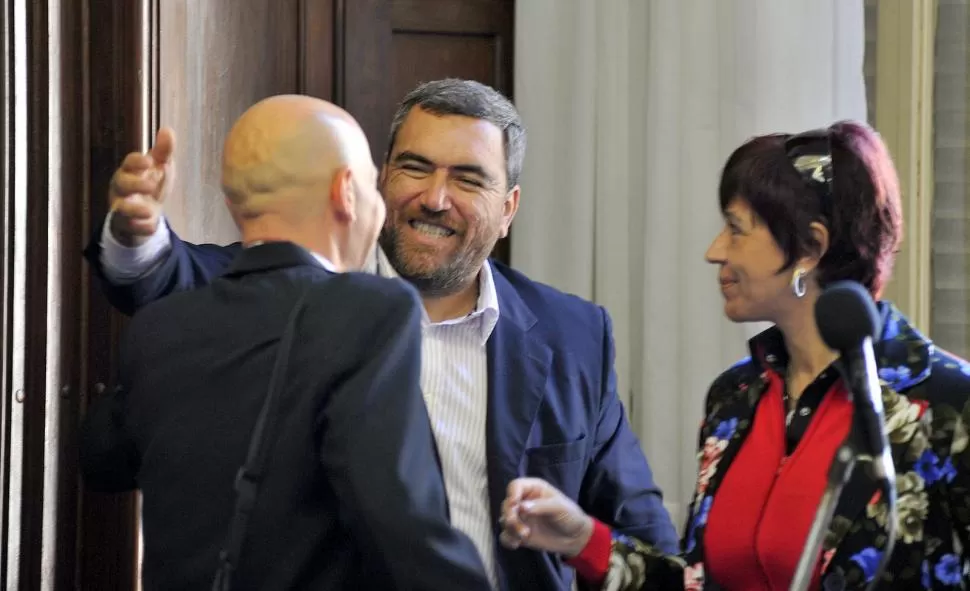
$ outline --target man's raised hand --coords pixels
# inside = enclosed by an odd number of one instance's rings
[[[162,204],[174,180],[174,164],[173,155],[175,140],[174,132],[169,128],[163,127],[158,132],[155,143],[149,152],[144,154],[134,152],[127,155],[112,177],[109,188],[109,205],[113,213],[110,228],[112,235],[125,246],[135,246],[154,234],[157,229],[162,213]]]

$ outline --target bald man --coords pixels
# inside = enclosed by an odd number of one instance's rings
[[[131,322],[123,343],[119,387],[91,405],[82,429],[81,460],[85,484],[104,493],[140,489],[143,494],[143,589],[337,590],[341,589],[488,590],[483,564],[470,540],[449,525],[443,481],[436,461],[428,416],[418,387],[420,371],[420,310],[416,291],[402,281],[349,272],[363,265],[385,217],[368,144],[356,121],[335,106],[309,97],[279,96],[256,104],[239,119],[225,141],[222,179],[228,207],[241,232],[244,246],[226,273],[202,289],[177,294],[142,309]],[[162,130],[151,154],[130,154],[114,183],[162,191],[172,146],[171,131]],[[155,199],[160,195],[129,193],[128,200]]]

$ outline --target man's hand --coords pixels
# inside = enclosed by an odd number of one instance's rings
[[[136,246],[154,234],[157,229],[162,213],[162,203],[174,180],[174,161],[172,157],[175,140],[173,131],[169,128],[160,128],[154,146],[147,154],[131,153],[126,156],[119,169],[114,174],[109,185],[109,205],[113,213],[110,230],[115,239],[125,246]]]
[[[514,549],[523,546],[538,550],[557,553],[570,558],[579,554],[585,547],[593,532],[593,520],[571,500],[554,487],[543,480],[534,478],[521,478],[513,481],[508,486],[507,497],[503,503],[500,540],[507,548]]]

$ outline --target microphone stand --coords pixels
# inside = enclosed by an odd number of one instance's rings
[[[834,511],[843,487],[850,478],[861,450],[853,436],[857,433],[861,440],[876,449],[882,449],[882,453],[876,454],[871,450],[870,466],[872,477],[879,481],[888,508],[887,517],[887,540],[875,572],[867,588],[871,589],[875,587],[887,565],[894,547],[897,530],[897,506],[895,472],[882,418],[882,398],[864,399],[857,401],[854,411],[854,427],[837,451],[829,469],[827,485],[813,521],[789,589],[793,591],[807,591],[813,577],[825,535],[834,515]],[[848,363],[840,362],[839,367],[851,395],[862,392],[871,392],[874,397],[881,397],[881,388],[877,378],[875,362],[870,345],[861,355],[861,362]],[[854,357],[859,353],[847,352],[843,356]]]
[[[851,433],[838,449],[829,468],[827,483],[820,503],[818,507],[790,587],[790,591],[807,591],[812,580],[825,535],[833,518],[835,509],[843,487],[849,479],[856,464],[857,451],[854,447]]]

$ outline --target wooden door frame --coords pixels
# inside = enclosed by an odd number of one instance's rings
[[[87,35],[88,166],[85,171],[86,197],[80,237],[85,242],[101,224],[107,212],[106,190],[111,176],[125,154],[131,151],[147,149],[152,132],[157,125],[157,50],[158,0],[86,0],[88,25],[97,28],[97,34]],[[128,590],[138,588],[139,516],[138,498],[136,494],[104,495],[91,492],[78,483],[77,586],[83,589]],[[85,263],[81,288],[84,304],[81,326],[83,355],[82,407],[86,408],[93,398],[114,388],[118,364],[118,341],[126,319],[109,305]]]

